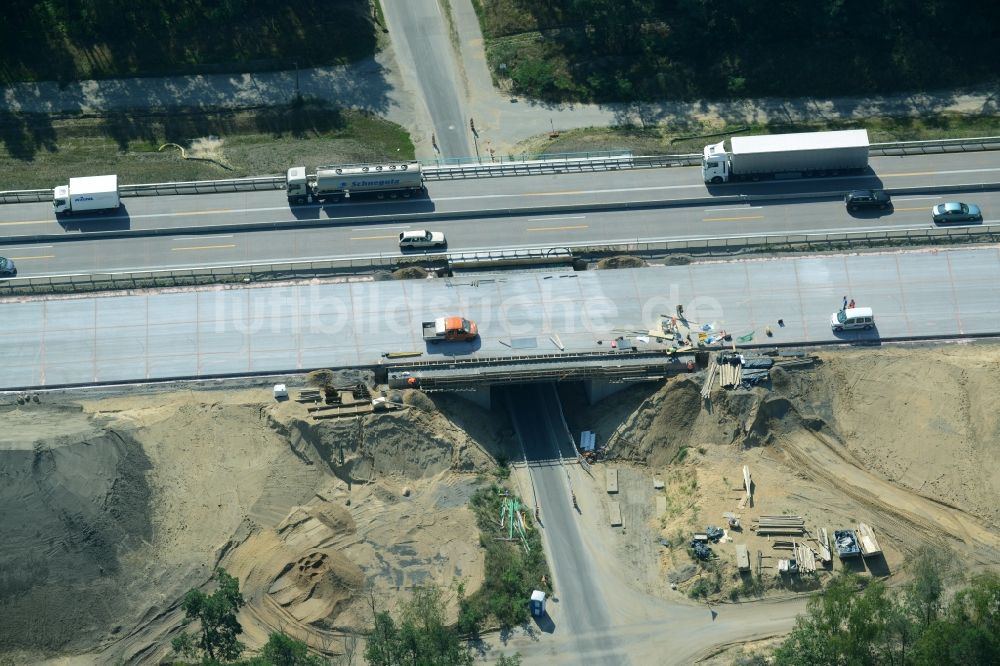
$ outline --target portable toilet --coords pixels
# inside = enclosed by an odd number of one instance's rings
[[[546,596],[544,592],[539,590],[535,590],[531,593],[530,604],[531,615],[534,617],[542,617],[545,613],[545,600]]]

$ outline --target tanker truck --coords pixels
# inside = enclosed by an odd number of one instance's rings
[[[120,198],[117,175],[70,178],[68,185],[57,186],[53,190],[53,207],[56,215],[87,212],[94,212],[117,209],[120,205]]]
[[[292,167],[286,173],[286,195],[290,205],[298,205],[315,202],[339,201],[346,198],[355,198],[361,195],[371,195],[377,198],[422,195],[424,190],[420,164],[414,161],[402,163],[320,166],[314,174],[308,175],[305,167]]]
[[[866,129],[770,135],[742,136],[730,137],[731,150],[726,150],[725,141],[706,146],[703,155],[703,182],[714,184],[743,180],[756,180],[779,177],[823,176],[860,171],[868,167],[869,153],[869,139]]]

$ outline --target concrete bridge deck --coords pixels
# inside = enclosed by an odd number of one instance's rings
[[[3,300],[0,338],[1,388],[14,389],[51,386],[296,372],[312,369],[386,365],[386,352],[421,352],[420,360],[547,354],[560,351],[549,336],[556,336],[568,353],[606,350],[612,338],[654,328],[662,314],[671,314],[679,303],[695,326],[709,325],[737,336],[753,334],[753,343],[804,344],[940,336],[994,335],[1000,332],[1000,250],[991,246],[957,250],[937,250],[716,261],[680,266],[585,272],[519,272],[450,279],[375,282],[369,281],[228,286],[172,291]],[[426,344],[421,338],[421,321],[447,314],[460,314],[478,321],[482,338],[472,343]],[[846,296],[874,309],[877,327],[874,331],[833,334],[828,319]],[[764,327],[771,327],[775,337],[765,338]]]

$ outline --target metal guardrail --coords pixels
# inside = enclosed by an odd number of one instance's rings
[[[557,248],[525,248],[522,252],[543,255],[554,252],[561,256],[571,251],[574,258],[596,259],[601,256],[628,254],[655,258],[675,253],[690,254],[728,254],[798,250],[804,247],[810,250],[847,250],[856,248],[907,245],[930,245],[940,243],[975,243],[1000,241],[1000,223],[955,227],[929,227],[814,234],[762,234],[731,237],[703,237],[600,244],[586,243],[567,244]],[[278,279],[295,279],[325,275],[395,269],[403,265],[413,265],[413,257],[372,255],[320,261],[265,263],[189,269],[91,274],[76,274],[29,278],[16,278],[0,281],[0,295],[66,293],[145,288],[207,285],[229,282],[253,282]],[[443,255],[427,255],[436,258]]]
[[[423,161],[425,178],[431,180],[462,179],[521,175],[698,165],[701,161],[701,154],[690,154],[647,156],[633,156],[624,151],[618,156],[609,151],[601,154],[566,154],[557,157],[541,156],[527,160],[466,163],[462,160],[452,164],[447,160]],[[251,178],[127,185],[121,186],[121,195],[127,197],[270,190],[284,189],[284,176],[268,176]],[[885,155],[938,154],[952,152],[975,152],[989,150],[1000,150],[1000,137],[970,138],[872,144],[871,148],[876,154]],[[52,190],[0,191],[0,204],[51,201]]]
[[[871,144],[870,149],[878,154],[890,156],[896,155],[937,154],[959,152],[975,152],[991,150],[1000,150],[1000,137],[980,137],[976,138],[969,138],[900,142]]]

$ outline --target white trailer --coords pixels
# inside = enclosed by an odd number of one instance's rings
[[[114,210],[120,208],[120,197],[117,175],[98,176],[71,178],[68,185],[57,186],[53,190],[53,206],[56,214],[66,214],[84,212],[95,212],[107,210]]]
[[[703,153],[703,177],[705,182],[715,184],[739,180],[772,178],[779,175],[800,176],[829,175],[862,170],[868,167],[870,143],[866,129],[772,135],[740,136],[730,138],[731,150],[726,150],[725,141],[705,147]]]
[[[360,195],[371,194],[379,198],[400,196],[407,197],[424,194],[424,187],[420,163],[414,162],[400,163],[351,165],[319,167],[315,175],[308,175],[305,167],[294,167],[288,170],[286,177],[286,194],[290,205],[299,205],[314,201],[320,202],[335,201]]]

